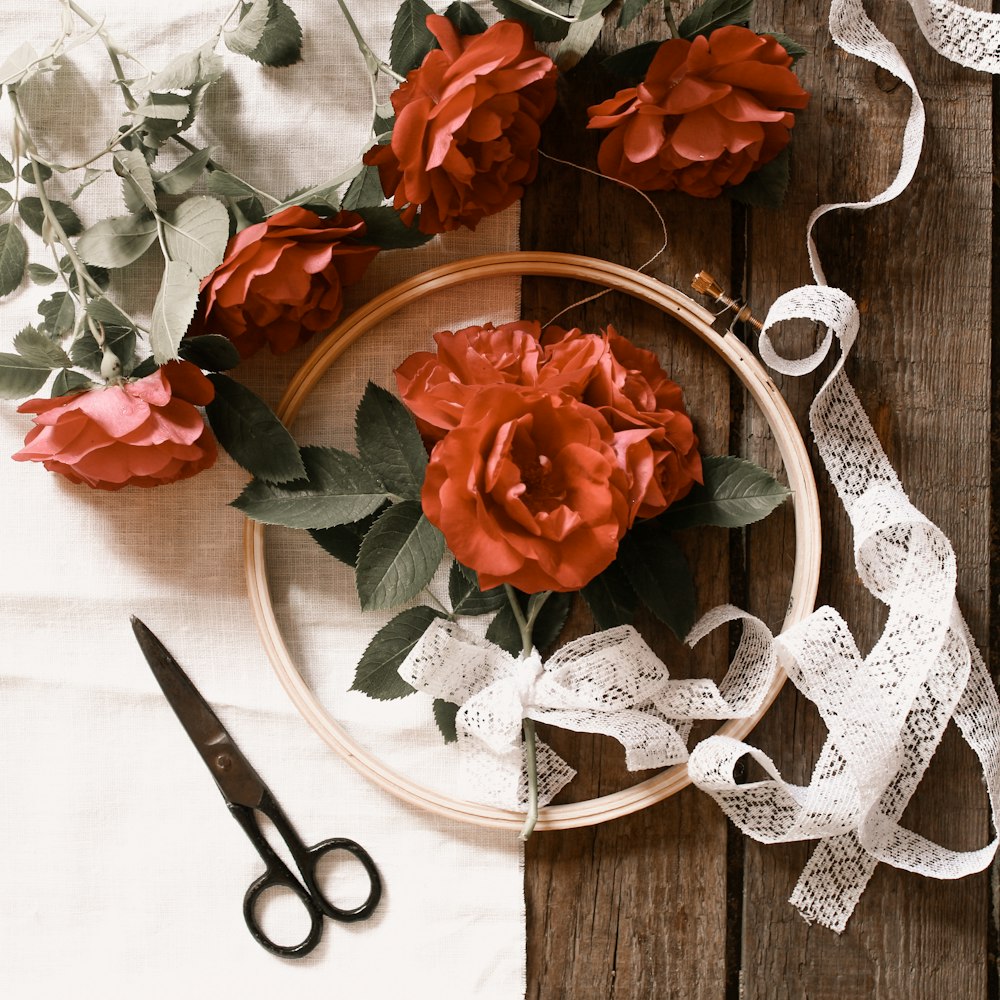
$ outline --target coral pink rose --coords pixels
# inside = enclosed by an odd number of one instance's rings
[[[583,402],[599,410],[614,433],[614,446],[628,478],[630,507],[630,525],[638,518],[653,517],[687,494],[695,483],[702,483],[702,468],[697,439],[691,420],[686,413],[681,388],[666,375],[654,354],[637,347],[609,326],[603,338],[573,330],[562,334],[559,340],[548,344],[549,336],[559,336],[557,330],[546,334],[547,350],[550,354],[571,350],[579,340],[601,340],[608,346],[594,366],[591,377],[580,397]]]
[[[267,344],[275,354],[286,353],[318,332],[331,330],[343,309],[343,287],[358,282],[379,248],[364,244],[365,222],[357,213],[345,211],[326,219],[295,205],[237,233],[229,243],[223,262],[202,282],[202,292],[193,328],[200,332],[221,334],[231,339],[244,359]]]
[[[145,378],[49,399],[32,399],[19,406],[18,412],[34,413],[34,426],[27,434],[23,449],[13,456],[14,460],[42,462],[47,470],[97,489],[113,491],[128,485],[154,487],[190,477],[211,466],[217,457],[216,443],[197,407],[211,402],[215,388],[195,365],[182,361],[167,364]]]
[[[520,22],[501,20],[479,35],[460,36],[449,20],[439,15],[429,15],[425,23],[440,43],[390,96],[397,117],[390,143],[371,148],[365,155],[364,163],[378,166],[383,190],[409,223],[420,209],[419,229],[431,235],[464,226],[474,229],[482,218],[499,212],[517,201],[536,173],[540,126],[555,104],[557,71],[551,59],[535,49],[529,30]]]
[[[579,590],[614,560],[628,521],[627,481],[615,454],[611,429],[597,411],[563,395],[511,385],[500,385],[480,390],[465,407],[459,424],[433,448],[422,492],[423,511],[442,532],[451,551],[460,562],[476,570],[483,589],[508,583],[526,592]]]
[[[726,26],[693,40],[671,39],[661,45],[640,85],[619,91],[614,98],[589,108],[589,129],[613,129],[600,147],[598,162],[602,172],[644,190],[680,190],[699,197],[715,197],[725,186],[739,185],[750,173],[774,159],[788,144],[795,117],[788,109],[805,108],[809,97],[790,68],[793,59],[773,37],[758,35],[746,27]]]

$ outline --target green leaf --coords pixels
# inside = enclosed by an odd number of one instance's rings
[[[577,14],[578,23],[584,22],[603,12],[607,7],[611,5],[612,0],[584,0]]]
[[[272,67],[286,67],[299,62],[301,58],[302,36],[301,27],[292,9],[282,0],[270,0],[268,23],[258,45],[247,54],[249,58],[264,65]]]
[[[130,112],[133,116],[152,120],[151,125],[160,120],[171,123],[171,127],[178,126],[187,118],[192,109],[190,98],[184,95],[170,92],[150,92],[144,102]]]
[[[385,116],[375,113],[373,123],[373,132],[380,142],[386,141],[391,134],[394,127],[396,119],[394,115],[389,115]]]
[[[67,292],[58,292],[38,303],[38,311],[43,317],[42,327],[49,336],[56,338],[61,338],[71,331],[74,327],[76,319],[76,303],[73,297]]]
[[[388,491],[406,499],[419,500],[427,463],[427,453],[413,418],[402,402],[386,390],[370,381],[357,409],[355,420],[356,442],[360,458],[385,486]]]
[[[151,91],[188,90],[209,85],[217,80],[224,72],[224,60],[214,52],[214,43],[207,43],[197,49],[180,55],[171,60],[163,69],[154,74],[148,82],[147,89]]]
[[[86,263],[108,268],[122,268],[140,258],[157,239],[156,221],[148,212],[138,215],[120,216],[102,220],[89,228],[79,237],[76,250]]]
[[[639,598],[659,620],[667,624],[678,638],[683,640],[693,625],[696,607],[696,597],[690,569],[684,555],[666,532],[646,530],[638,526],[627,534],[620,545],[617,560]]]
[[[136,379],[147,377],[155,372],[160,367],[150,355],[134,367],[129,376]]]
[[[229,216],[224,205],[216,199],[208,196],[194,196],[182,202],[175,208],[161,215],[167,249],[172,260],[187,263],[198,279],[203,278],[214,270],[222,261],[229,238]]]
[[[13,198],[7,190],[0,187],[0,214],[4,213],[10,208],[13,203]]]
[[[52,171],[50,167],[43,163],[37,161],[33,164],[30,160],[24,166],[21,171],[21,176],[24,181],[32,184],[36,184],[35,167],[37,167],[38,174],[42,183],[52,178]]]
[[[9,223],[0,225],[0,296],[9,294],[19,286],[23,278],[27,259],[27,246],[24,238],[17,227]]]
[[[218,372],[230,370],[238,365],[241,359],[238,350],[228,338],[217,334],[211,334],[193,337],[185,337],[180,344],[179,353],[181,358],[194,364],[205,371]]]
[[[135,351],[136,333],[135,329],[105,326],[105,345],[112,351],[122,364],[123,371],[128,372]],[[86,332],[72,343],[69,352],[74,364],[95,372],[100,372],[103,354],[90,332]],[[137,372],[131,371],[130,375],[137,376]]]
[[[95,383],[84,375],[71,369],[63,369],[57,373],[52,385],[50,395],[52,399],[97,387]]]
[[[426,25],[426,17],[434,12],[430,6],[422,0],[403,0],[395,18],[391,36],[390,49],[390,64],[397,73],[405,76],[413,69],[421,64],[428,53],[439,45]]]
[[[238,464],[259,479],[272,483],[283,483],[306,478],[306,471],[294,439],[267,404],[249,389],[225,375],[214,373],[208,376],[215,388],[215,396],[205,409],[212,430],[221,445]]]
[[[75,189],[70,196],[73,201],[77,200],[84,190],[103,176],[107,171],[107,169],[87,167],[84,170],[84,178]]]
[[[631,623],[638,605],[638,597],[624,572],[614,561],[606,569],[583,588],[581,592],[592,614],[598,629],[604,630]]]
[[[712,525],[730,528],[742,527],[763,519],[790,496],[790,491],[765,470],[750,461],[732,456],[710,456],[703,459],[704,485],[695,485],[687,496],[670,507],[662,514],[648,522],[650,526],[661,523],[673,530],[699,525]]]
[[[114,160],[115,166],[123,181],[123,194],[126,205],[133,214],[147,209],[154,212],[157,207],[156,196],[151,173],[145,158],[139,150],[125,150],[115,155]]]
[[[161,364],[177,358],[179,345],[194,315],[199,293],[199,279],[188,264],[180,261],[168,260],[165,266],[162,282],[154,305],[149,336],[149,343],[156,361]]]
[[[27,272],[30,279],[35,283],[42,286],[46,286],[53,283],[58,276],[56,272],[50,268],[37,264],[29,264],[27,268]]]
[[[111,301],[104,296],[97,298],[91,298],[87,304],[87,314],[97,322],[105,326],[117,327],[127,330],[133,329],[133,322]]]
[[[570,595],[565,593],[551,593],[547,598],[534,624],[532,642],[535,647],[540,650],[552,644],[558,637],[568,616],[571,600]],[[508,602],[501,609],[488,628],[485,637],[516,657],[522,652],[522,644],[520,632],[513,610]],[[523,612],[527,610],[528,596],[517,591],[517,596]]]
[[[637,82],[645,77],[651,63],[662,43],[658,42],[647,42],[622,51],[603,60],[601,66],[610,74],[632,82]]]
[[[362,540],[384,508],[384,506],[371,515],[357,522],[318,529],[309,529],[308,533],[327,553],[347,565],[355,568]]]
[[[446,743],[452,743],[457,741],[457,728],[456,724],[457,716],[460,706],[442,699],[433,699],[433,713],[435,721]]]
[[[18,204],[19,213],[24,221],[37,235],[42,236],[45,216],[40,198],[32,196],[21,198]],[[50,204],[57,219],[68,237],[72,237],[81,233],[83,227],[79,218],[73,209],[68,205],[59,201],[50,200]]]
[[[468,3],[461,0],[456,0],[445,10],[444,15],[453,25],[460,35],[469,36],[482,33],[487,30],[487,24],[478,12]]]
[[[535,41],[540,42],[551,42],[560,41],[566,37],[570,27],[569,23],[560,19],[548,16],[534,10],[527,9],[513,0],[492,0],[493,6],[507,19],[520,21],[530,27]]]
[[[731,199],[751,207],[756,207],[776,209],[782,206],[790,181],[790,148],[786,147],[778,156],[748,176],[740,185],[728,188],[726,192]]]
[[[209,172],[207,183],[208,190],[213,194],[238,200],[247,199],[255,197],[255,191],[246,184],[225,170],[216,168]]]
[[[453,614],[464,616],[476,616],[500,610],[507,602],[506,593],[502,585],[483,592],[479,588],[475,573],[456,561],[452,565],[449,577],[449,598],[452,608]]]
[[[337,449],[309,446],[300,450],[308,478],[304,483],[280,486],[257,480],[252,480],[232,505],[254,520],[296,528],[324,528],[361,520],[377,510],[389,497],[382,486],[356,457]]]
[[[778,32],[762,32],[761,34],[768,35],[773,38],[785,49],[788,54],[792,58],[793,64],[803,57],[809,54],[809,50],[784,33]]]
[[[29,361],[17,354],[0,353],[0,399],[14,400],[30,396],[43,386],[49,376],[51,369],[49,365],[42,365]]]
[[[198,180],[204,171],[211,156],[211,148],[207,147],[195,152],[171,170],[154,178],[154,185],[166,194],[177,195],[182,194],[189,190]]]
[[[362,610],[383,610],[398,606],[415,597],[431,580],[444,555],[445,543],[442,533],[427,520],[417,501],[405,500],[391,506],[377,519],[362,541],[357,560],[356,581]]]
[[[28,325],[18,333],[14,339],[14,347],[16,352],[28,361],[51,368],[69,368],[72,363],[65,351],[55,342],[34,327]]]
[[[729,25],[741,25],[749,21],[753,12],[754,0],[709,0],[697,8],[681,21],[678,27],[679,35],[683,38],[692,40],[699,35],[709,35],[718,28]]]
[[[619,29],[623,29],[627,28],[652,0],[624,0],[617,25]]]
[[[444,616],[436,610],[425,606],[417,606],[403,611],[377,632],[365,650],[358,664],[351,690],[358,691],[378,700],[393,700],[412,694],[415,689],[398,675],[399,667],[433,621]]]
[[[410,248],[421,246],[434,237],[420,231],[416,226],[407,226],[402,220],[399,212],[390,205],[371,207],[361,206],[356,211],[366,221],[366,232],[358,239],[364,242],[385,249]]]
[[[269,0],[254,0],[249,6],[245,5],[239,22],[236,28],[225,31],[223,37],[226,47],[235,53],[249,56],[261,42],[269,20],[270,10]]]
[[[342,207],[349,210],[355,210],[361,207],[368,207],[381,206],[385,199],[377,167],[365,166],[352,181],[343,196]]]
[[[0,154],[0,183],[7,183],[14,180],[16,175],[13,165],[7,158]]]

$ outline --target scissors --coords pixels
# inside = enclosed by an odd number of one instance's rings
[[[131,621],[138,643],[163,693],[210,770],[229,809],[267,866],[265,872],[249,886],[244,898],[243,915],[253,938],[268,951],[281,957],[300,958],[313,950],[322,936],[324,916],[347,923],[367,919],[379,903],[382,891],[381,878],[367,850],[349,838],[332,838],[306,848],[265,783],[242,754],[217,717],[168,650],[142,622],[133,616]],[[275,886],[290,889],[303,903],[312,922],[307,936],[298,944],[287,946],[276,943],[262,930],[255,909],[262,894]],[[352,908],[339,907],[328,900],[317,882],[317,865],[324,856],[340,851],[358,859],[367,874],[370,886],[366,901]],[[300,882],[264,838],[256,812],[269,818],[285,843],[302,877]]]

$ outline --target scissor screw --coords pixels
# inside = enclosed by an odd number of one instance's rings
[[[216,765],[220,771],[228,771],[232,765],[232,758],[226,754],[221,754],[216,757],[215,762]]]

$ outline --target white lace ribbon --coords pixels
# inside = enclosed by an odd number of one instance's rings
[[[860,310],[847,293],[827,285],[812,236],[818,218],[839,208],[865,209],[894,199],[910,183],[919,159],[924,131],[924,109],[912,76],[899,53],[869,19],[860,0],[834,0],[829,27],[837,45],[890,71],[914,93],[898,173],[888,188],[867,202],[820,206],[811,215],[806,236],[815,284],[784,293],[770,308],[760,340],[760,356],[775,370],[794,376],[812,371],[825,357],[837,337],[842,355],[811,406],[810,420],[817,447],[854,528],[856,565],[866,589],[889,607],[886,628],[868,657],[862,657],[846,624],[833,608],[824,607],[776,641],[779,658],[797,687],[815,703],[830,732],[808,786],[785,784],[770,759],[745,743],[717,736],[708,738],[692,751],[689,770],[696,784],[714,796],[731,819],[750,836],[764,842],[819,839],[791,899],[805,918],[842,931],[878,861],[936,878],[956,878],[986,868],[997,850],[997,839],[977,851],[951,851],[900,826],[898,821],[952,718],[983,767],[996,829],[1000,797],[1000,701],[956,602],[955,559],[950,543],[909,501],[843,369],[860,328]],[[909,0],[923,32],[940,54],[975,69],[1000,73],[1000,18],[940,0]],[[800,361],[782,358],[774,349],[769,332],[777,322],[800,317],[827,325],[827,334],[817,353]],[[771,777],[742,786],[733,779],[736,762],[749,754]]]

